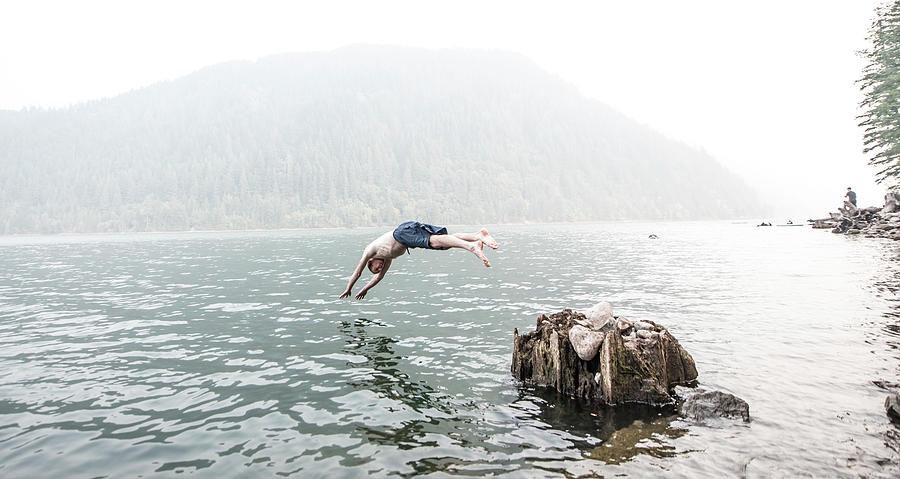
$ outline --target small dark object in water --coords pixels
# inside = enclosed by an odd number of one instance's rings
[[[786,221],[786,223],[775,225],[780,227],[785,226],[804,226],[801,224],[796,224],[791,220],[790,219]]]
[[[888,396],[885,401],[885,406],[886,412],[889,418],[894,422],[900,422],[900,394],[895,393]]]
[[[715,417],[740,418],[745,422],[750,422],[749,407],[747,402],[733,395],[719,391],[709,391],[707,392],[701,392],[688,396],[685,400],[680,409],[682,414],[695,420],[702,421],[709,418]]]
[[[772,223],[763,222],[760,224],[756,226],[772,226]]]
[[[650,234],[648,238],[651,239],[658,239],[658,236],[655,234]]]

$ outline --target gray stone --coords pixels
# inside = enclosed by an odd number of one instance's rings
[[[701,422],[711,418],[740,418],[745,422],[750,422],[749,406],[745,401],[731,394],[718,391],[699,391],[687,396],[680,407],[681,414],[694,420]]]
[[[604,333],[600,331],[591,330],[579,324],[575,324],[569,331],[569,340],[576,352],[579,358],[584,361],[589,361],[595,357],[604,339]]]
[[[652,332],[648,330],[644,329],[640,330],[636,330],[636,336],[641,339],[651,339],[652,337]]]
[[[647,322],[641,321],[636,321],[632,324],[636,330],[651,330],[653,329],[653,325]]]
[[[634,331],[633,323],[626,318],[622,317],[618,317],[616,321],[616,328],[622,336],[627,336],[633,333]]]
[[[614,322],[613,310],[610,304],[605,302],[600,302],[588,309],[584,314],[588,321],[588,326],[600,330],[604,328],[609,323]]]

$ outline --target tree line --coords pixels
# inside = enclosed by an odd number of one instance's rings
[[[584,98],[577,90],[517,55],[465,50],[438,51],[381,47],[354,47],[321,54],[282,55],[255,61],[216,65],[187,76],[114,97],[62,109],[0,111],[0,234],[319,227],[388,225],[412,218],[447,224],[601,220],[725,218],[755,214],[760,208],[753,191],[709,156],[645,128],[599,102]]]
[[[869,156],[869,163],[877,168],[876,179],[879,183],[886,183],[898,188],[897,179],[900,174],[900,0],[882,4],[876,11],[875,19],[871,25],[869,37],[870,47],[862,53],[867,62],[859,84],[865,96],[861,104],[863,113],[860,117],[860,124],[865,130],[864,137],[865,151]]]

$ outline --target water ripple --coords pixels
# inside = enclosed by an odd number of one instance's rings
[[[254,477],[464,476],[551,477],[596,476],[853,477],[897,477],[899,434],[880,409],[885,393],[900,391],[899,254],[896,246],[877,240],[853,239],[800,228],[764,229],[720,223],[619,223],[615,224],[494,228],[504,247],[488,252],[494,267],[487,270],[467,252],[417,252],[392,266],[391,274],[362,302],[337,300],[362,248],[377,232],[369,230],[213,234],[5,238],[0,243],[0,475],[7,477],[132,477],[182,474]],[[750,402],[753,423],[707,427],[683,422],[671,411],[642,408],[600,409],[547,391],[521,387],[508,374],[513,328],[530,331],[537,315],[569,307],[583,309],[600,300],[612,302],[619,315],[662,322],[696,358],[703,385],[737,394]]]

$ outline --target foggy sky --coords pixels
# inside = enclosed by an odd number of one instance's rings
[[[864,63],[855,52],[867,47],[865,39],[878,1],[760,1],[749,4],[716,1],[652,2],[501,2],[343,1],[321,2],[28,1],[3,4],[0,17],[0,109],[62,106],[109,96],[188,74],[210,64],[290,52],[321,51],[361,43],[441,48],[457,47],[505,50],[522,53],[586,94],[667,135],[707,151],[758,189],[777,210],[774,221],[824,216],[838,207],[847,185],[858,191],[861,206],[881,205],[885,188],[874,184],[874,173],[862,152],[862,131],[856,126],[860,96],[856,83]]]

